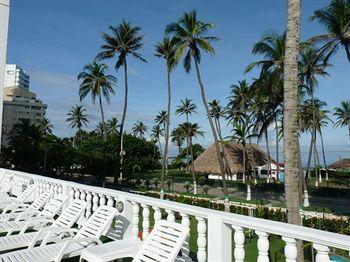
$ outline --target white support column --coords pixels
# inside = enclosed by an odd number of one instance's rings
[[[296,243],[297,243],[295,239],[283,236],[282,239],[286,244],[284,250],[285,255],[286,259],[286,262],[296,262],[297,256],[297,247]]]
[[[316,262],[329,262],[330,260],[329,254],[330,250],[327,246],[322,245],[314,243],[313,244],[313,248],[316,249],[317,252],[316,257]]]
[[[2,126],[3,104],[3,99],[5,71],[6,59],[7,45],[8,29],[10,2],[9,0],[0,0],[0,129],[0,151],[1,149]]]
[[[208,261],[232,261],[232,231],[231,227],[225,224],[220,217],[210,215],[207,222],[208,232],[208,244],[207,248],[208,252]]]
[[[258,236],[258,240],[257,244],[258,250],[258,262],[269,262],[269,258],[268,254],[269,246],[268,234],[265,232],[259,231],[255,231],[255,232]]]

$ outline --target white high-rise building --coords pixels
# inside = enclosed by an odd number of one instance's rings
[[[7,64],[5,70],[5,88],[15,86],[26,89],[29,89],[29,75],[23,70],[18,66],[14,64]]]

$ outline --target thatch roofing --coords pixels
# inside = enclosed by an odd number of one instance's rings
[[[199,173],[208,174],[221,174],[220,169],[216,153],[215,144],[212,144],[209,148],[204,151],[194,162],[194,168],[195,172]],[[242,144],[233,142],[221,142],[224,146],[224,153],[229,163],[231,172],[234,174],[243,172],[243,148]],[[268,154],[256,145],[255,144],[247,145],[246,144],[247,155],[249,160],[248,162],[252,165],[252,155],[250,150],[252,150],[254,157],[255,166],[260,166],[268,164]],[[270,160],[274,163],[277,163],[272,159]]]
[[[328,168],[333,169],[350,169],[350,158],[345,158],[340,160],[339,160],[329,165]]]

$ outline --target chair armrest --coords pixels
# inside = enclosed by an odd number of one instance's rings
[[[102,244],[102,241],[100,239],[92,237],[89,237],[85,238],[77,238],[69,240],[66,241],[61,249],[58,254],[54,261],[56,262],[60,262],[62,259],[63,255],[64,255],[66,250],[68,246],[74,243],[85,242],[89,242],[94,243],[94,241],[97,245]]]
[[[33,226],[44,225],[41,227],[45,227],[47,224],[51,223],[51,225],[54,221],[54,219],[53,218],[43,217],[31,217],[25,224],[22,228],[19,234],[23,234],[29,227]]]

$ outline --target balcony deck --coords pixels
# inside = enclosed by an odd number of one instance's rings
[[[12,191],[16,196],[23,190],[23,186],[32,183],[38,184],[36,195],[38,195],[46,190],[52,190],[54,195],[61,194],[69,195],[69,202],[78,199],[85,200],[88,204],[84,213],[77,223],[80,227],[100,205],[105,205],[117,207],[119,214],[116,219],[116,223],[105,234],[108,238],[115,239],[131,238],[136,240],[141,236],[146,239],[154,223],[162,219],[166,219],[170,221],[177,221],[191,228],[190,237],[183,247],[181,261],[191,261],[189,243],[190,239],[196,243],[195,257],[199,262],[208,261],[246,261],[247,255],[245,236],[245,231],[250,230],[258,236],[256,255],[258,261],[269,261],[270,236],[275,235],[284,242],[284,255],[287,261],[296,261],[297,251],[296,242],[300,240],[312,243],[316,253],[316,261],[330,261],[329,252],[334,248],[350,252],[350,236],[333,233],[295,225],[224,212],[163,200],[110,189],[85,185],[12,170],[0,169],[0,174],[9,174],[18,178],[20,182]]]

